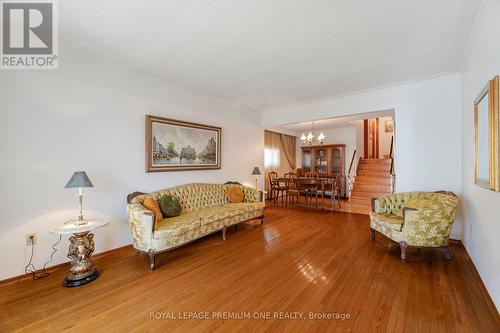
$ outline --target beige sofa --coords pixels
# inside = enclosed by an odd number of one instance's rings
[[[252,188],[236,184],[203,184],[195,183],[183,185],[146,194],[136,192],[128,196],[128,217],[133,239],[133,247],[138,251],[148,253],[151,261],[151,269],[155,268],[155,256],[160,253],[168,251],[184,245],[204,236],[220,230],[225,241],[227,227],[252,219],[260,219],[263,224],[264,199],[262,193]],[[142,205],[144,199],[151,195],[157,201],[162,195],[172,195],[178,199],[182,207],[182,212],[180,216],[167,218],[155,223],[155,217],[153,213]],[[244,191],[244,201],[240,203],[230,203],[227,196],[227,189],[232,186],[238,186]]]

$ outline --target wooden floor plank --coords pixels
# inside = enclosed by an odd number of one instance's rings
[[[136,253],[130,246],[95,259],[96,265],[101,272],[100,278],[88,285],[72,289],[63,288],[62,281],[66,273],[64,267],[54,270],[49,278],[36,281],[22,280],[0,285],[0,332],[87,332],[91,331],[110,332],[164,332],[211,332],[215,331],[268,332],[284,331],[421,332],[500,332],[500,319],[495,307],[487,295],[469,257],[461,244],[452,244],[454,259],[448,263],[440,251],[431,249],[410,250],[407,263],[399,261],[399,247],[380,235],[372,242],[369,231],[369,217],[363,215],[271,205],[266,208],[264,225],[250,221],[228,231],[228,239],[224,242],[218,233],[158,257],[158,270],[151,272],[146,257]],[[206,312],[251,313],[252,319],[215,319],[205,320],[183,319],[150,319],[151,312],[167,313]],[[269,313],[273,316],[279,312],[303,314],[297,319],[256,319],[252,315]],[[309,313],[347,313],[350,319],[309,319]]]

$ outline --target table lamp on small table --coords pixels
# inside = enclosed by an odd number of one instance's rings
[[[254,167],[252,174],[253,175],[255,176],[255,189],[258,190],[258,176],[262,175],[261,174],[261,173],[258,167]]]
[[[85,171],[76,171],[66,185],[65,188],[78,188],[79,206],[79,212],[78,219],[73,223],[76,225],[82,225],[86,224],[83,213],[83,198],[84,194],[83,189],[84,188],[94,187],[87,175]]]
[[[93,231],[97,229],[108,225],[108,221],[93,220],[85,220],[83,212],[83,196],[85,195],[82,188],[94,187],[87,175],[84,171],[76,171],[66,185],[65,188],[78,188],[79,206],[79,214],[76,220],[67,221],[62,225],[51,228],[50,232],[61,235],[71,235],[69,238],[70,243],[67,257],[70,258],[70,265],[69,274],[64,280],[64,286],[71,288],[81,286],[91,282],[98,278],[99,272],[95,269],[92,257],[95,248]]]

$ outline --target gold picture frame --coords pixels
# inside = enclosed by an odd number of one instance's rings
[[[149,115],[146,115],[146,172],[158,172],[221,169],[221,143],[222,129],[218,127],[194,123]]]
[[[474,181],[476,185],[495,191],[500,192],[499,157],[499,129],[500,125],[499,104],[499,76],[496,76],[490,80],[477,97],[474,102]]]

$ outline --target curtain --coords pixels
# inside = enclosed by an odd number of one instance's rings
[[[265,175],[265,185],[266,191],[270,192],[269,175],[268,177],[270,171],[276,171],[281,178],[285,173],[293,171],[296,169],[296,137],[266,130],[265,131],[265,149],[264,153]]]

